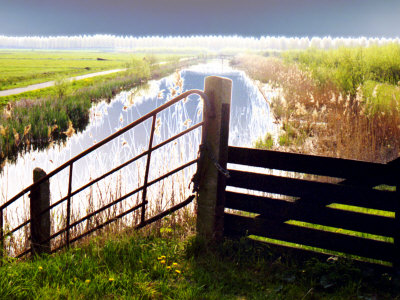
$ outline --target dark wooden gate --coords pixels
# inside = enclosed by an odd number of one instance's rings
[[[231,237],[243,236],[258,237],[270,243],[329,253],[348,255],[358,258],[367,258],[374,262],[379,261],[398,265],[400,253],[399,240],[399,211],[399,184],[400,158],[387,164],[382,164],[334,158],[234,147],[229,147],[228,158],[230,177],[227,181],[225,197],[224,234]]]

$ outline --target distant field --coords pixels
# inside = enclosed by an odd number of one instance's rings
[[[36,51],[14,50],[0,50],[0,90],[5,90],[42,82],[54,80],[61,77],[68,77],[112,69],[125,68],[128,63],[135,57],[143,57],[146,55],[129,53],[118,53],[86,51]],[[169,60],[174,57],[170,55],[157,55],[157,60]]]

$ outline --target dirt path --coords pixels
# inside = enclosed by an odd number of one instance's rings
[[[49,87],[54,86],[55,82],[56,81],[49,81],[43,83],[35,84],[24,87],[6,90],[0,91],[0,97],[2,96],[6,96],[18,94],[25,92],[36,90]],[[93,77],[97,76],[110,74],[123,71],[127,70],[125,69],[113,69],[115,70],[110,70],[93,73],[77,76],[66,79],[69,80],[79,80]]]

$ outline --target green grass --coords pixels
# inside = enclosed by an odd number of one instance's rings
[[[271,134],[270,133],[266,133],[268,134],[263,138],[260,138],[255,141],[254,143],[254,147],[259,149],[270,150],[273,148],[274,144],[273,138]]]
[[[84,74],[113,69],[126,68],[131,62],[133,58],[144,58],[145,54],[120,53],[112,52],[66,51],[29,51],[7,50],[0,50],[0,72],[2,75],[0,79],[0,90],[10,89],[48,81],[55,80],[60,77],[65,78]],[[153,57],[160,61],[170,61],[176,59],[177,55],[171,55],[162,54]]]
[[[301,261],[263,245],[245,238],[237,241],[225,240],[221,244],[208,246],[202,241],[179,230],[175,229],[164,234],[154,230],[149,233],[126,234],[109,239],[93,239],[88,245],[81,245],[64,252],[27,261],[5,260],[0,268],[0,299],[180,299],[376,299],[399,299],[399,279],[387,274],[340,259],[332,259],[328,261],[315,259]]]
[[[353,48],[343,47],[336,49],[324,50],[312,48],[304,51],[289,51],[282,54],[285,60],[291,63],[295,62],[304,68],[311,71],[313,77],[319,84],[323,85],[329,82],[335,83],[343,92],[355,95],[358,87],[363,85],[366,81],[370,80],[391,85],[397,85],[400,80],[400,45],[396,44],[389,44],[382,46],[358,47]]]
[[[400,102],[400,85],[394,85],[386,83],[382,83],[371,80],[367,80],[362,87],[362,91],[367,110],[367,112],[374,115],[377,113],[392,113],[393,109],[398,107]]]

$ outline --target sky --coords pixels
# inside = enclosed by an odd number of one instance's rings
[[[15,36],[45,36],[95,34],[106,34],[136,36],[158,35],[162,36],[215,35],[272,36],[308,37],[317,36],[348,37],[383,37],[394,38],[400,36],[400,0],[256,0],[64,0],[0,0],[0,35]]]

